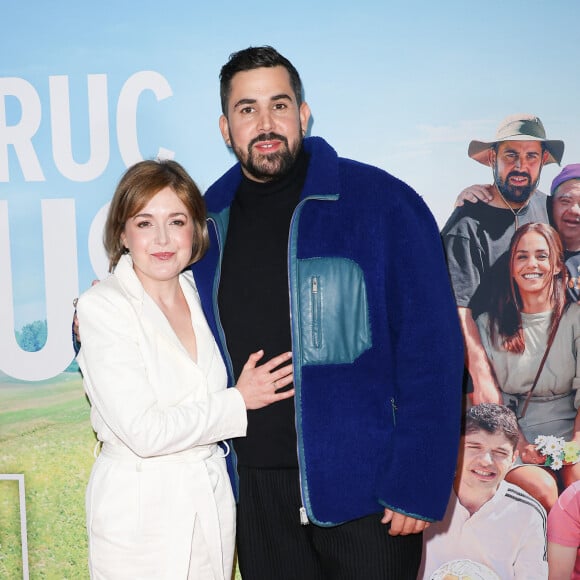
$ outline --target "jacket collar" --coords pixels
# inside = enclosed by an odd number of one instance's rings
[[[133,268],[133,263],[129,254],[121,256],[113,274],[118,281],[122,289],[143,321],[149,321],[157,331],[163,335],[189,358],[189,354],[178,338],[166,317],[156,303],[145,291]],[[202,317],[202,313],[199,306],[199,299],[192,272],[188,269],[179,276],[179,281],[189,307],[192,322],[195,328],[198,351],[198,361],[206,361],[211,360],[208,345],[212,344],[211,335]]]

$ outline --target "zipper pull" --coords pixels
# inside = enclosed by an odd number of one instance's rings
[[[300,524],[303,525],[307,525],[309,524],[309,520],[306,511],[306,510],[303,506],[299,508],[300,520]]]

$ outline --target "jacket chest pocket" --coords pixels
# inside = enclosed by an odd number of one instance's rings
[[[299,330],[301,341],[301,364],[334,364],[351,363],[372,345],[366,287],[364,275],[359,265],[349,259],[332,257],[333,258],[316,258],[298,261],[298,299]]]

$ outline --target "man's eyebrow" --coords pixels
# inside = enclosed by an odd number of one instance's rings
[[[235,109],[241,106],[252,105],[256,103],[258,99],[250,98],[242,98],[235,103],[233,108]],[[293,100],[291,96],[285,93],[274,95],[270,97],[270,101]]]
[[[254,104],[256,103],[256,99],[246,98],[242,98],[234,104],[234,109],[240,106],[245,105]]]
[[[285,93],[283,93],[276,95],[272,96],[270,100],[272,101],[285,99],[290,100],[292,100],[292,97],[289,95]]]
[[[540,155],[541,153],[540,151],[536,151],[536,150],[520,152],[520,151],[514,148],[507,147],[503,149],[504,154],[505,153],[515,153],[519,155],[523,154],[525,155],[529,155],[531,154],[536,155]]]

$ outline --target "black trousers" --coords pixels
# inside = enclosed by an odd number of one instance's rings
[[[238,508],[237,549],[239,565],[243,580],[416,580],[422,553],[422,534],[392,537],[388,535],[389,525],[380,524],[382,512],[330,528],[317,526],[313,524],[301,525],[299,511],[302,504],[300,496],[298,473],[297,469],[260,469],[240,467],[240,498]]]

